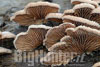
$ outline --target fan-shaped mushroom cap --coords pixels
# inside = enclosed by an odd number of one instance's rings
[[[67,15],[74,15],[74,12],[76,12],[72,9],[68,9],[70,10],[65,10],[64,12],[64,16]]]
[[[48,48],[49,48],[54,44],[60,41],[60,40],[66,33],[65,34],[65,29],[70,28],[75,28],[75,25],[74,25],[70,23],[65,23],[63,24],[62,24],[58,26],[52,28],[47,32],[46,37],[44,41],[44,45]]]
[[[86,0],[71,0],[71,3],[75,5],[77,4],[84,3],[88,3],[94,5],[96,7],[98,7],[98,3],[94,2],[96,1]]]
[[[100,62],[96,62],[98,63],[96,63],[91,67],[100,67]]]
[[[95,9],[94,9],[91,14],[90,20],[92,20],[98,22],[100,25],[100,7],[99,7]]]
[[[73,56],[72,56],[69,54],[58,52],[60,53],[53,52],[49,52],[46,56],[40,59],[40,62],[43,64],[47,65],[58,66],[62,64],[64,65],[68,64],[68,63],[72,58],[73,60]]]
[[[49,13],[46,17],[45,19],[51,21],[62,23],[63,22],[62,19],[63,14],[61,13]]]
[[[37,2],[35,3],[34,1],[33,3],[29,3],[24,9],[24,10],[19,11],[16,13],[15,14],[11,19],[11,20],[15,20],[14,21],[19,23],[19,24],[28,26],[34,24],[40,24],[44,22],[45,20],[46,15],[50,13],[55,13],[59,11],[60,7],[58,4],[46,2]]]
[[[34,3],[29,3],[25,8],[26,12],[31,15],[35,16],[35,19],[44,19],[47,14],[51,13],[55,13],[59,11],[60,7],[58,4],[47,2],[39,2],[41,1]]]
[[[79,17],[67,15],[68,16],[64,16],[63,18],[63,22],[66,23],[68,22],[69,24],[69,22],[75,24],[76,26],[80,26],[81,25],[86,26],[97,29],[100,29],[100,25],[97,23],[93,21],[91,21],[87,19]]]
[[[32,25],[30,26],[29,27],[29,28],[27,32],[20,33],[17,35],[15,41],[14,39],[14,44],[16,48],[16,49],[24,51],[29,51],[34,49],[39,46],[43,43],[43,39],[45,38],[45,34],[47,33],[48,29],[52,28],[44,25]]]
[[[87,3],[84,3],[76,5],[73,7],[74,12],[75,10],[74,15],[76,16],[84,18],[89,19],[91,15],[90,15],[93,9],[94,9],[96,8],[92,5]]]
[[[9,49],[5,49],[7,48],[0,47],[0,54],[8,53],[12,53],[13,52]]]

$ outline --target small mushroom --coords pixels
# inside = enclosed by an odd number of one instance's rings
[[[66,23],[62,24],[58,26],[51,28],[47,33],[44,40],[44,46],[45,44],[46,48],[49,48],[56,43],[59,42],[62,37],[66,35],[65,30],[68,28],[75,28],[75,25],[74,25],[70,23]]]
[[[49,21],[55,21],[53,22],[63,23],[62,18],[63,14],[61,13],[49,13],[46,17],[45,19]]]
[[[12,53],[13,52],[9,49],[5,49],[7,48],[0,47],[0,54]]]
[[[100,67],[100,62],[96,62],[98,63],[96,63],[91,67]]]
[[[76,25],[76,26],[80,26],[80,25],[89,27],[97,29],[100,29],[100,26],[97,22],[91,21],[87,19],[79,17],[67,15],[68,16],[63,16],[63,22],[65,23],[69,23],[69,22]]]
[[[13,41],[16,36],[16,35],[10,32],[6,31],[2,32],[0,32],[0,43],[1,45],[0,46],[3,47],[8,48],[12,48],[13,46]]]
[[[90,20],[98,22],[100,25],[100,7],[99,7],[95,9],[94,9],[91,14]]]
[[[88,3],[94,5],[96,7],[98,7],[98,3],[94,1],[90,0],[71,0],[71,3],[75,5],[78,4],[84,3]]]
[[[74,12],[75,10],[74,15],[76,16],[84,18],[89,19],[91,15],[90,15],[93,9],[94,11],[95,7],[92,5],[87,3],[83,3],[81,4],[75,5],[73,8]]]
[[[4,39],[15,38],[17,36],[12,33],[7,31],[3,31],[5,32],[0,32],[0,39]]]
[[[76,12],[72,9],[68,9],[70,10],[66,10],[65,9],[64,14],[63,16],[68,15],[74,15],[74,12]]]
[[[10,18],[12,19],[10,20],[12,20],[22,25],[28,26],[34,24],[43,24],[41,23],[45,22],[45,17],[50,13],[57,13],[59,11],[60,7],[58,4],[46,2],[42,2],[38,1],[40,2],[33,2],[28,4],[23,10],[16,12],[14,16]]]
[[[25,32],[19,33],[16,37],[14,41],[15,48],[19,50],[25,51],[29,51],[33,50],[42,44],[45,37],[45,35],[47,32],[51,27],[50,27],[43,25],[32,25],[30,26],[29,27],[27,32]]]

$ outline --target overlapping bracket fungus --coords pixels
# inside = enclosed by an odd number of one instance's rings
[[[23,10],[16,12],[14,16],[10,18],[12,19],[10,20],[12,20],[19,23],[19,24],[28,26],[34,24],[43,24],[41,23],[45,22],[45,16],[46,18],[47,14],[52,13],[57,13],[59,11],[60,7],[58,4],[47,2],[39,2],[41,1],[37,2],[29,3]]]
[[[81,17],[86,18],[86,19],[90,18],[90,16],[93,9],[94,11],[95,7],[92,5],[87,3],[83,3],[81,4],[75,5],[72,9],[66,10],[64,11],[64,15],[70,15]],[[68,14],[69,12],[71,14]],[[66,13],[67,13],[67,14],[66,14]]]
[[[83,18],[74,16],[68,15],[67,16],[63,16],[63,18],[62,18],[64,23],[71,23],[77,25],[75,26],[80,26],[80,25],[89,27],[93,28],[98,29],[100,30],[100,26],[97,22],[93,21]]]
[[[89,18],[91,14],[92,10],[94,10],[96,8],[92,5],[87,3],[84,3],[76,5],[73,7],[74,12],[75,10],[74,15],[76,16],[84,18],[89,19]]]
[[[100,67],[100,62],[96,62],[98,63],[96,63],[91,67]]]
[[[70,15],[73,16],[81,17],[89,20],[94,21],[100,24],[100,11],[99,13],[100,7],[96,8],[92,5],[87,3],[83,3],[81,4],[76,5],[72,8],[74,9],[66,10],[64,12],[64,16]],[[73,12],[68,14],[69,11],[71,11]]]
[[[61,42],[66,42],[66,45],[60,45],[63,43],[59,44],[55,44],[55,45],[51,47],[52,48],[48,50],[53,51],[58,52],[56,51],[61,50],[63,52],[75,52],[79,54],[81,54],[85,52],[91,52],[95,50],[96,49],[100,48],[100,33],[99,35],[100,31],[99,30],[90,28],[91,27],[82,26],[81,26],[74,28],[70,28],[66,29],[67,36],[63,37],[61,40]],[[65,48],[64,49],[59,46],[65,47],[63,46],[67,47]]]
[[[53,52],[53,53],[53,54],[50,54],[49,52],[45,57],[44,56],[41,60],[41,62],[45,64],[56,65],[66,64],[72,59],[78,55],[80,55],[86,52],[91,52],[97,49],[98,48],[100,48],[100,31],[96,29],[93,29],[89,27],[84,26],[80,26],[75,28],[70,28],[66,29],[66,31],[67,35],[62,38],[59,43],[53,44],[55,45],[51,45],[53,46],[49,48],[49,51]],[[51,62],[55,60],[55,58],[50,56],[53,56],[51,55],[56,56],[54,55],[53,55],[55,53],[57,53],[56,59],[60,59],[61,58],[61,55],[66,54],[63,56],[65,59],[59,61]],[[69,56],[71,54],[72,53],[76,53],[73,57]],[[59,55],[60,53],[60,58],[59,57],[58,53]],[[72,58],[69,60],[67,59]],[[67,55],[68,53],[69,55]],[[64,54],[61,54],[62,53]],[[47,59],[49,60],[46,60]],[[67,63],[64,63],[65,62]]]
[[[71,3],[75,5],[78,4],[84,3],[88,3],[95,6],[96,7],[98,7],[98,3],[94,1],[90,0],[71,0]]]
[[[49,48],[54,44],[60,41],[61,38],[66,35],[65,30],[68,28],[75,28],[75,25],[70,23],[66,23],[62,24],[58,26],[56,26],[50,29],[47,33],[44,40],[44,45],[47,47],[45,48]]]
[[[33,50],[42,44],[44,39],[47,32],[51,27],[50,27],[43,25],[32,25],[30,26],[29,27],[27,32],[25,32],[19,33],[16,37],[14,41],[14,46],[15,44],[16,49],[24,51],[29,51]]]

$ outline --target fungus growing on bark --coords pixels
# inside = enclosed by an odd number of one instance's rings
[[[75,25],[70,23],[66,23],[62,24],[58,26],[51,28],[47,33],[45,37],[46,37],[44,40],[44,45],[48,48],[49,48],[56,43],[59,42],[62,37],[66,35],[65,30],[68,28],[75,28]]]
[[[75,53],[75,56],[72,57],[72,59],[78,55],[80,55],[86,52],[91,52],[99,48],[100,48],[100,31],[96,29],[91,29],[93,28],[82,26],[81,26],[74,28],[70,28],[66,29],[67,36],[64,36],[60,41],[60,42],[53,45],[51,45],[53,46],[49,48],[50,53],[51,52],[60,53],[65,53],[63,54],[70,53]],[[44,59],[47,57],[52,59],[48,59],[51,60],[53,59],[51,57],[47,56],[46,55]],[[44,64],[49,64],[47,62],[49,62],[50,64],[50,61],[48,61],[46,62],[46,60]],[[69,58],[67,54],[67,57],[65,54],[65,57]],[[52,64],[56,64],[54,63],[52,63]],[[70,57],[71,59],[71,56]]]
[[[33,25],[29,26],[29,27],[27,32],[25,32],[19,33],[16,37],[14,41],[15,48],[19,50],[25,51],[29,51],[33,50],[42,44],[44,39],[47,32],[51,27],[50,27],[43,25]]]
[[[95,50],[96,49],[100,48],[100,33],[99,35],[100,31],[99,30],[88,27],[82,26],[78,26],[80,27],[66,29],[66,32],[68,36],[71,36],[69,37],[65,37],[62,41],[62,42],[66,42],[66,44],[67,44],[70,49],[71,47],[71,51],[69,48],[69,51],[77,52],[77,53],[81,54],[85,52],[91,52]]]
[[[45,22],[45,17],[50,13],[57,13],[59,11],[60,7],[58,4],[47,2],[32,2],[34,3],[29,3],[23,10],[16,12],[14,16],[10,18],[12,19],[10,20],[12,20],[22,25],[28,26],[34,24],[43,24],[41,23]]]

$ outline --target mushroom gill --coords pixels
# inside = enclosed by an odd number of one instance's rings
[[[10,19],[20,24],[21,25],[30,26],[28,25],[37,24],[39,23],[37,22],[33,19],[32,15],[26,14],[26,11],[25,10],[21,10],[17,12],[14,14],[15,15],[10,18]]]
[[[94,9],[91,14],[90,20],[98,22],[100,25],[100,7],[99,7],[95,9]]]
[[[98,7],[98,3],[94,1],[90,0],[71,0],[71,3],[75,5],[83,3],[88,3],[96,7]]]
[[[74,16],[66,15],[68,16],[63,16],[63,18],[62,18],[64,23],[69,23],[69,22],[76,25],[76,26],[80,26],[80,25],[89,27],[97,29],[100,29],[100,26],[97,22],[89,20],[84,18]]]
[[[67,46],[68,44],[69,50],[66,51],[76,52],[80,54],[81,54],[85,52],[91,52],[99,48],[100,48],[100,30],[94,29],[89,27],[83,26],[78,26],[80,27],[66,29],[66,32],[68,36],[69,36],[71,37],[66,37],[61,40],[61,42],[66,42]]]
[[[74,12],[75,10],[74,15],[76,16],[84,18],[89,19],[91,15],[90,15],[93,9],[94,11],[95,7],[92,5],[87,3],[83,3],[81,4],[75,5],[73,8]]]
[[[69,15],[83,18],[93,21],[94,21],[100,24],[100,11],[99,13],[100,7],[95,8],[94,6],[88,3],[80,3],[82,4],[75,5],[72,9],[66,10],[65,10],[63,14],[65,14],[62,16],[68,16]]]
[[[75,56],[72,57],[73,58],[77,56],[78,55],[80,55],[86,52],[91,52],[99,48],[100,48],[100,31],[96,29],[91,29],[93,28],[82,26],[81,26],[74,28],[70,28],[66,29],[67,36],[64,36],[59,43],[54,44],[53,46],[49,48],[49,51],[59,53],[63,52],[61,53],[75,53]],[[69,57],[68,56],[65,55],[65,57]],[[71,55],[70,57],[71,59]]]
[[[47,47],[45,48],[49,48],[54,44],[60,41],[61,38],[66,35],[65,30],[68,28],[75,28],[75,25],[74,25],[70,23],[65,23],[63,24],[62,24],[58,26],[56,26],[50,29],[47,33],[45,37],[46,37],[44,40],[44,45]]]
[[[26,6],[23,10],[16,12],[14,16],[10,18],[12,19],[10,20],[12,20],[19,23],[19,24],[28,26],[34,24],[43,24],[41,23],[45,22],[45,18],[47,14],[52,13],[57,13],[59,11],[60,7],[58,4],[46,2],[42,2],[38,1],[40,2],[34,2],[30,3],[27,5]]]
[[[43,25],[32,25],[30,26],[29,27],[27,32],[25,32],[19,33],[16,37],[14,41],[14,45],[16,49],[24,51],[29,51],[33,50],[42,44],[45,37],[45,35],[47,32],[51,27],[50,27]]]

